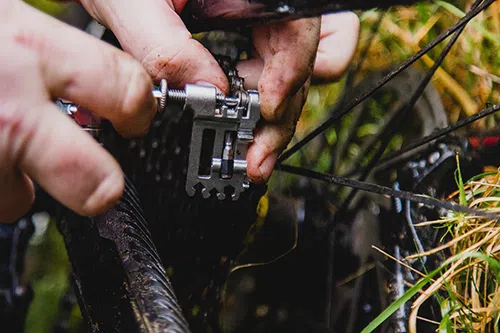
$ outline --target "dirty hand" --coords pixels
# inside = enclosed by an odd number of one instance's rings
[[[249,177],[255,182],[260,183],[267,181],[279,156],[291,139],[295,131],[295,126],[305,103],[311,81],[318,82],[328,82],[339,78],[346,70],[354,54],[357,45],[359,26],[358,16],[350,12],[343,12],[315,18],[272,24],[255,28],[253,32],[256,58],[241,62],[238,66],[239,75],[245,78],[246,88],[258,88],[261,95],[261,112],[264,119],[255,136],[255,143],[250,148],[247,156]]]
[[[339,76],[346,68],[353,54],[357,41],[358,19],[352,12],[325,16],[321,28],[321,20],[317,18],[299,20],[292,22],[271,24],[257,27],[253,30],[255,53],[256,58],[241,63],[238,67],[240,76],[244,77],[247,88],[258,88],[261,95],[261,109],[264,121],[256,133],[255,141],[248,153],[248,176],[252,182],[261,183],[268,180],[278,156],[292,137],[296,123],[305,100],[313,71],[322,80],[330,80]],[[123,48],[141,62],[156,83],[165,77],[170,87],[183,88],[186,83],[215,85],[221,92],[227,93],[228,87],[227,78],[209,51],[193,38],[178,15],[188,0],[149,0],[135,1],[109,0],[80,0],[87,11],[98,21],[114,32]]]
[[[21,1],[0,1],[0,121],[0,222],[13,222],[28,210],[34,199],[33,179],[57,200],[80,214],[93,215],[105,211],[121,196],[124,184],[123,174],[117,162],[89,135],[80,130],[78,126],[58,110],[53,101],[55,96],[71,100],[110,120],[119,132],[125,136],[141,135],[146,132],[156,109],[156,105],[151,93],[153,86],[151,79],[141,65],[129,55],[36,10]]]

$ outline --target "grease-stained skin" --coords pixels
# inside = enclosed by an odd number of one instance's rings
[[[108,0],[81,0],[87,11],[114,32],[124,50],[120,51],[30,7],[19,0],[13,0],[0,3],[0,59],[9,66],[0,68],[0,108],[0,222],[11,222],[28,210],[34,199],[32,179],[56,199],[78,213],[89,216],[103,212],[114,204],[123,192],[123,173],[119,165],[98,145],[58,112],[53,102],[55,97],[68,99],[111,121],[120,134],[127,137],[141,135],[148,131],[156,110],[156,103],[150,93],[154,83],[165,77],[171,87],[182,87],[187,83],[215,85],[221,92],[228,92],[227,79],[210,52],[192,37],[179,15],[187,1],[153,0],[132,1]],[[317,69],[318,49],[327,54],[337,54],[345,47],[352,52],[341,52],[331,71],[322,72],[323,79],[335,79],[347,66],[352,56],[357,39],[358,19],[351,13],[349,18],[334,34],[344,36],[344,31],[357,31],[335,40],[341,44],[321,46],[321,21],[319,17],[257,26],[253,28],[254,57],[237,65],[241,75],[246,79],[247,87],[257,89],[261,92],[263,120],[247,156],[249,177],[253,183],[265,183],[270,176],[277,158],[291,138],[312,78]]]
[[[73,210],[84,215],[93,215],[105,211],[120,197],[124,185],[122,172],[117,162],[96,142],[67,117],[61,114],[53,102],[54,97],[69,99],[112,121],[123,136],[143,135],[147,131],[156,109],[156,103],[151,94],[152,82],[146,71],[129,55],[38,11],[21,1],[0,1],[0,61],[3,65],[0,69],[0,222],[13,222],[30,208],[34,198],[33,179],[55,198]]]
[[[255,142],[248,153],[248,176],[253,183],[265,183],[270,176],[277,158],[291,138],[308,90],[313,71],[321,33],[321,19],[317,17],[287,22],[260,25],[253,28],[254,57],[238,65],[240,75],[246,79],[247,88],[258,88],[261,94],[262,115],[265,120],[258,131]],[[114,31],[123,48],[141,62],[156,83],[165,77],[171,87],[181,88],[187,83],[209,84],[216,86],[221,92],[228,92],[228,82],[212,55],[196,40],[192,36],[179,16],[186,6],[187,0],[150,0],[125,2],[117,0],[98,1],[94,0],[83,0],[84,7],[98,20]],[[255,6],[245,1],[220,1],[211,0],[203,2],[203,9],[209,11],[219,11],[220,7],[233,8],[244,8]],[[350,13],[350,19],[343,21],[342,31],[357,31],[347,35],[351,40],[343,41],[351,51],[357,40],[358,21],[356,16]],[[335,74],[330,80],[337,78],[352,58],[352,53],[345,52],[335,65]],[[341,49],[343,45],[332,45],[324,49],[334,53]]]

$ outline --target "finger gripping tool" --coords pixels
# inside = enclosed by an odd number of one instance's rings
[[[162,80],[159,86],[152,91],[153,95],[158,101],[159,112],[168,112],[169,107],[181,106],[184,112],[191,112],[193,119],[186,183],[185,188],[188,195],[193,196],[200,192],[203,198],[208,198],[214,195],[221,200],[228,198],[232,200],[237,200],[242,192],[246,190],[250,185],[247,173],[247,151],[254,138],[254,132],[256,125],[260,118],[260,107],[259,94],[256,90],[244,90],[243,79],[232,76],[230,83],[232,88],[230,94],[226,95],[217,92],[216,87],[191,84],[186,84],[183,90],[168,88],[166,80]],[[78,123],[80,127],[94,136],[100,135],[101,127],[100,119],[86,110],[68,101],[58,99],[56,103],[60,109]]]

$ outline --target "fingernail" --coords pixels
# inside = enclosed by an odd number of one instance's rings
[[[107,210],[112,207],[115,203],[121,196],[123,191],[124,185],[124,175],[120,172],[113,172],[102,181],[97,188],[93,193],[86,201],[82,208],[82,213],[87,216],[92,216],[104,213]]]
[[[262,180],[265,182],[268,180],[272,173],[275,165],[278,158],[278,153],[274,152],[273,152],[265,158],[259,167],[259,172],[260,170]]]

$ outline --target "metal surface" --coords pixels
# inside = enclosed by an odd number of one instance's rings
[[[101,132],[101,118],[97,116],[89,111],[83,108],[78,105],[72,103],[61,99],[57,99],[56,102],[57,107],[65,114],[75,121],[82,129],[92,135],[92,136],[97,138]]]
[[[259,95],[257,91],[244,89],[243,80],[236,75],[231,78],[238,83],[232,85],[236,88],[230,96],[226,96],[217,92],[215,87],[187,84],[184,90],[178,90],[168,89],[166,80],[162,80],[159,86],[152,91],[153,96],[158,99],[159,112],[170,113],[167,109],[171,106],[181,105],[183,110],[191,113],[193,117],[193,126],[192,130],[186,187],[186,191],[190,196],[194,196],[199,188],[204,198],[209,198],[213,192],[222,201],[228,196],[233,200],[237,200],[242,192],[249,187],[246,156],[249,145],[253,142],[253,132],[260,117]],[[63,113],[68,115],[74,120],[85,130],[91,133],[94,137],[100,134],[101,120],[90,112],[72,103],[57,99],[56,104]]]
[[[186,85],[186,96],[183,110],[193,113],[193,120],[186,186],[186,192],[193,197],[200,190],[203,197],[208,199],[214,191],[218,199],[223,200],[229,195],[232,200],[237,200],[242,192],[249,187],[246,156],[248,148],[253,139],[253,131],[260,116],[259,94],[255,91],[238,90],[234,96],[226,97],[217,93],[215,87],[209,87],[193,85]]]
[[[453,191],[456,185],[453,171],[456,170],[456,157],[460,157],[462,171],[467,178],[481,171],[470,162],[468,157],[473,153],[465,146],[465,140],[454,137],[446,137],[435,142],[426,149],[417,154],[412,155],[413,159],[407,162],[398,169],[397,179],[393,184],[394,188],[405,188],[435,197],[441,197],[446,196]],[[414,227],[418,223],[437,220],[440,216],[445,216],[445,211],[439,209],[432,209],[397,198],[393,198],[391,221],[382,225],[383,242],[392,256],[399,260],[408,256],[413,253],[422,253],[446,243],[445,230],[441,228],[425,227]],[[386,265],[390,273],[386,275],[387,300],[389,304],[403,296],[408,289],[408,285],[414,284],[420,278],[413,271],[431,271],[439,266],[446,258],[439,252],[413,260],[404,260],[408,266],[403,265],[399,262],[392,262]],[[411,310],[410,304],[403,304],[390,318],[388,322],[388,331],[396,333],[403,333],[408,332],[408,317]],[[430,302],[423,311],[435,318],[440,306],[436,303]],[[423,322],[419,322],[419,331],[427,332],[433,328],[431,324]]]

